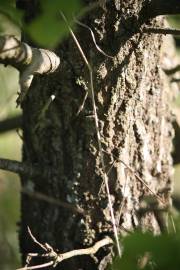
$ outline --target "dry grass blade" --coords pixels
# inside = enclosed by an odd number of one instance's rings
[[[95,36],[91,28],[85,24],[79,21],[75,18],[74,21],[79,25],[89,30],[91,34],[93,42],[96,48],[100,53],[109,58],[113,59],[114,57],[106,53],[98,46],[96,41]]]
[[[118,255],[121,256],[121,250],[118,238],[118,233],[116,225],[115,219],[111,197],[108,183],[108,179],[105,168],[104,158],[102,145],[101,140],[101,136],[99,130],[99,123],[96,106],[94,93],[94,89],[93,76],[92,68],[87,59],[75,35],[70,27],[68,22],[66,18],[62,12],[60,10],[60,13],[65,22],[80,53],[89,71],[90,83],[90,88],[92,103],[94,115],[96,132],[100,157],[102,167],[103,175],[103,180],[105,184],[108,200],[110,213],[111,217],[111,220],[113,228],[115,239],[117,245]]]

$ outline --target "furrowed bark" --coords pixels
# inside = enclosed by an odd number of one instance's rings
[[[152,194],[120,160],[132,168],[145,182],[152,191],[156,194],[168,205],[170,202],[172,163],[170,152],[172,148],[171,142],[173,134],[171,122],[171,115],[168,103],[169,99],[169,94],[163,83],[164,78],[160,52],[162,44],[162,36],[137,33],[130,36],[128,31],[132,26],[131,17],[137,17],[137,27],[142,18],[138,18],[142,11],[143,1],[138,0],[122,1],[108,1],[102,9],[102,5],[83,19],[83,23],[91,27],[96,38],[98,45],[109,55],[114,55],[113,59],[104,56],[97,50],[87,29],[79,26],[76,33],[78,39],[93,69],[94,89],[105,161],[112,200],[119,233],[123,235],[125,230],[133,230],[138,227],[144,230],[150,230],[156,233],[160,232],[158,221],[153,211],[139,215],[140,210],[143,199]],[[52,168],[51,177],[22,177],[22,183],[24,187],[31,185],[35,191],[43,192],[63,201],[72,203],[87,211],[87,215],[83,217],[52,205],[48,205],[41,201],[31,199],[22,194],[22,220],[20,230],[20,246],[24,260],[26,253],[38,250],[28,236],[27,227],[28,225],[41,242],[46,242],[63,252],[70,250],[89,247],[106,235],[113,237],[113,231],[110,218],[107,196],[104,186],[96,133],[92,111],[91,96],[87,98],[82,111],[77,115],[85,94],[89,87],[89,73],[72,38],[69,38],[55,50],[61,59],[61,69],[55,74],[51,74],[47,77],[43,76],[36,77],[32,83],[26,99],[23,104],[23,132],[24,138],[23,161],[37,162],[40,166],[46,164]],[[110,250],[105,248],[97,253],[98,265],[89,257],[81,257],[68,260],[57,266],[57,269],[105,269],[109,258],[105,259]],[[37,127],[38,118],[50,96],[55,93],[55,98]],[[163,18],[150,20],[151,27],[163,27]],[[128,28],[124,21],[128,22]],[[27,14],[32,11],[26,10]]]

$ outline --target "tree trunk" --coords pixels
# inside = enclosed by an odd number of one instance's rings
[[[154,197],[155,201],[159,197],[168,204],[170,200],[169,195],[171,188],[172,160],[170,155],[172,136],[171,116],[168,104],[169,95],[163,84],[163,72],[161,68],[161,54],[162,36],[155,34],[144,34],[132,30],[137,29],[139,16],[142,6],[142,0],[134,0],[124,1],[116,0],[97,7],[84,18],[82,22],[92,28],[98,44],[105,53],[114,57],[108,58],[97,50],[88,29],[78,26],[76,33],[78,39],[93,69],[94,88],[104,159],[117,227],[119,234],[139,228],[159,233],[162,226],[153,210],[141,212],[142,202],[148,196]],[[86,214],[76,213],[64,207],[60,207],[32,197],[22,193],[20,237],[20,246],[24,261],[27,252],[36,252],[38,248],[29,237],[27,230],[27,225],[40,242],[46,242],[62,252],[90,246],[106,235],[113,237],[113,230],[109,211],[107,195],[103,180],[103,174],[95,126],[91,96],[89,93],[81,112],[77,114],[87,90],[90,86],[89,72],[72,38],[70,37],[55,50],[60,57],[61,63],[59,70],[54,74],[36,77],[22,106],[23,110],[23,160],[32,164],[38,164],[42,169],[51,168],[51,173],[41,177],[22,177],[22,186],[31,191],[40,192],[61,201],[70,203],[83,209]],[[109,251],[106,247],[97,252],[98,264],[89,256],[82,256],[68,260],[58,265],[56,269],[106,269],[106,264],[101,261]],[[149,26],[162,26],[164,18],[160,17],[149,22]],[[50,104],[46,110],[44,110],[51,95],[55,95],[55,99]],[[127,166],[131,167],[135,172],[134,174]],[[149,189],[143,184],[142,180],[148,185]],[[157,196],[153,196],[152,190]]]

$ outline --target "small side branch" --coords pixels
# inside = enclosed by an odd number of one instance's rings
[[[164,28],[156,28],[148,27],[144,27],[142,30],[143,33],[148,33],[152,34],[151,33],[157,34],[170,35],[168,34],[175,35],[180,35],[180,29]]]
[[[109,237],[107,237],[95,243],[94,246],[90,247],[90,248],[74,250],[61,254],[58,254],[57,262],[59,263],[60,262],[66,259],[68,259],[75,256],[89,255],[93,255],[97,253],[97,252],[100,248],[105,246],[108,245],[113,244],[113,242],[111,238]]]
[[[58,199],[45,194],[37,191],[33,191],[29,190],[26,188],[21,188],[21,192],[24,194],[25,194],[34,199],[43,201],[49,203],[49,204],[65,208],[66,209],[71,211],[71,212],[85,216],[87,214],[85,210],[84,210],[78,206],[74,206],[73,204],[66,202],[62,201]]]
[[[7,65],[11,65],[20,71],[20,77],[19,81],[21,93],[17,102],[18,106],[22,102],[30,86],[32,81],[35,74],[46,74],[54,72],[59,66],[60,62],[60,58],[53,52],[48,50],[37,48],[30,47],[28,44],[21,42],[13,36],[2,36],[0,39],[0,63]]]
[[[22,116],[20,115],[16,115],[16,116],[9,118],[6,119],[2,121],[0,121],[0,133],[2,133],[10,131],[16,129],[21,128],[22,122]]]
[[[0,158],[0,169],[28,176],[29,177],[39,177],[37,176],[46,177],[50,177],[51,172],[49,168],[47,168],[42,172],[39,168],[39,166],[33,166],[29,164],[13,160],[6,159]],[[86,215],[87,214],[85,210],[84,210],[78,206],[73,206],[75,205],[65,202],[64,202],[58,199],[37,191],[32,191],[26,188],[22,187],[21,190],[22,193],[25,194],[34,199],[40,200],[60,207],[66,208],[66,209],[71,211],[74,213],[82,215]]]
[[[16,173],[18,174],[27,175],[30,177],[38,176],[42,175],[40,176],[44,175],[44,172],[41,171],[39,167],[39,166],[36,165],[32,166],[31,164],[23,162],[15,161],[16,160],[11,160],[3,158],[0,158],[0,169]]]

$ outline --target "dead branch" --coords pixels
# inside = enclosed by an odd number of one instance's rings
[[[13,36],[2,36],[0,39],[0,63],[7,65],[11,65],[20,71],[20,76],[19,81],[21,93],[17,101],[18,106],[22,102],[30,86],[32,81],[35,74],[46,74],[54,72],[58,67],[60,63],[60,58],[53,52],[48,50],[35,48],[30,47],[28,44],[21,42]]]
[[[29,270],[40,269],[45,268],[49,266],[52,266],[54,262],[52,261],[50,261],[50,262],[39,265],[33,266],[29,266],[31,267],[26,266],[22,268],[16,269],[17,270]]]
[[[28,232],[33,241],[34,242],[38,245],[45,251],[47,251],[47,247],[44,246],[46,245],[41,244],[34,236],[31,231],[29,227],[28,228]],[[32,255],[31,254],[31,256],[32,256]],[[36,256],[36,255],[35,254],[35,256]]]
[[[95,243],[94,246],[90,247],[90,248],[74,250],[61,254],[58,254],[58,258],[57,259],[58,263],[66,259],[68,259],[75,256],[88,255],[94,255],[100,248],[110,244],[113,244],[113,242],[111,238],[109,237],[107,237]]]
[[[12,172],[19,174],[26,175],[30,177],[45,176],[49,175],[50,172],[48,168],[41,170],[41,167],[37,165],[33,165],[25,162],[21,162],[19,161],[2,158],[0,158],[0,169]]]
[[[168,34],[175,35],[180,35],[180,29],[166,28],[158,28],[148,27],[144,27],[142,30],[143,33],[147,33],[151,34],[152,33],[157,34],[161,34],[168,35],[166,34],[170,35]]]
[[[28,163],[12,160],[0,158],[0,169],[28,176],[29,177],[39,176],[43,177],[43,176],[49,177],[51,173],[48,168],[44,171],[42,172],[39,168],[39,166],[33,166]],[[58,199],[50,197],[50,196],[40,192],[36,191],[32,191],[22,187],[21,190],[22,193],[27,195],[35,199],[44,201],[51,204],[61,207],[63,207],[77,214],[85,215],[86,214],[84,210],[69,203],[61,201]],[[48,176],[47,171],[49,171],[49,176]]]
[[[36,191],[32,191],[25,188],[21,188],[21,191],[22,193],[27,195],[32,198],[43,201],[56,206],[65,208],[77,214],[85,215],[86,213],[86,211],[79,207],[77,207],[70,203],[61,201],[62,200],[57,199],[43,193]]]
[[[21,128],[22,122],[22,117],[21,115],[18,115],[14,116],[10,118],[8,118],[2,121],[0,121],[0,133],[2,133],[10,131],[16,129]]]
[[[17,269],[18,270],[26,270],[41,269],[46,267],[49,266],[55,267],[56,266],[64,260],[66,260],[75,256],[92,255],[96,254],[99,249],[105,246],[113,244],[113,240],[109,237],[107,236],[103,239],[99,241],[96,242],[92,247],[81,249],[73,250],[68,252],[62,253],[58,253],[48,244],[47,243],[43,244],[38,241],[32,233],[30,229],[28,227],[28,231],[34,243],[35,242],[45,253],[43,254],[34,253],[30,253],[27,255],[28,261],[27,259],[28,263],[25,267]],[[29,266],[28,265],[32,258],[33,257],[45,257],[45,258],[50,260],[49,262],[45,263],[39,265]]]

